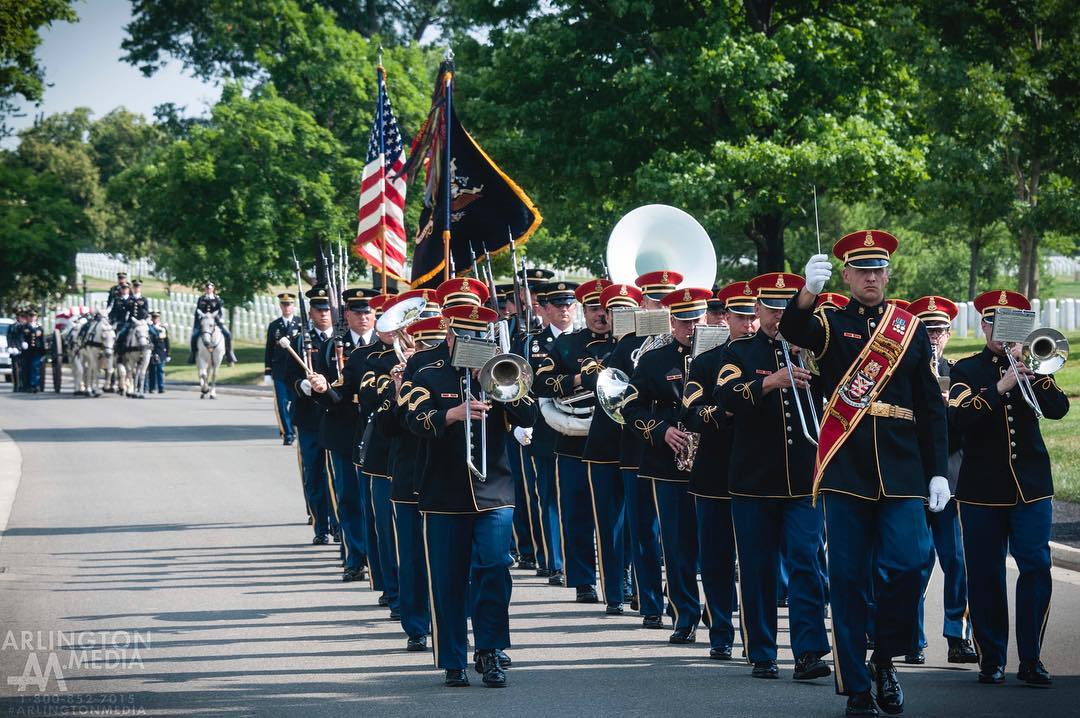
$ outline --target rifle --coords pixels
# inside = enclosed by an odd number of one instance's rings
[[[302,318],[302,330],[298,337],[299,354],[303,357],[308,373],[312,372],[310,356],[307,347],[307,335],[309,318],[304,299],[305,295],[302,288],[301,266],[293,249],[292,254],[295,268],[297,284],[297,299]]]

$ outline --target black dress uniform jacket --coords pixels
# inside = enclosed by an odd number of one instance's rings
[[[293,386],[296,397],[291,406],[291,416],[294,426],[310,431],[319,431],[320,423],[325,411],[313,398],[303,393],[299,386],[306,377],[305,371],[294,360],[289,363],[285,379]],[[316,329],[309,329],[305,338],[307,350],[311,359],[312,367],[315,372],[325,374],[320,364],[323,344],[327,342]],[[293,349],[302,356],[299,343],[300,335],[293,339]]]
[[[620,469],[635,471],[639,470],[644,455],[645,445],[639,434],[631,430],[624,429],[621,433],[619,454],[620,458]],[[617,350],[609,357],[609,366],[622,370],[628,377],[632,377],[635,369],[632,355],[650,337],[640,337],[633,333],[629,333],[619,339],[619,344],[624,346],[617,346]]]
[[[339,374],[334,340],[330,338],[321,345],[318,355],[318,372],[324,376],[330,385],[329,389],[321,394],[312,393],[315,400],[325,411],[320,421],[319,430],[319,442],[323,448],[351,458],[352,454],[352,444],[358,417],[358,406],[355,399],[358,380],[347,358]],[[350,334],[347,331],[343,341],[343,354],[350,358],[355,353]]]
[[[373,421],[375,414],[387,404],[393,385],[391,370],[399,362],[392,346],[377,340],[365,355],[358,393],[362,416],[368,417],[367,421]],[[387,436],[375,430],[365,431],[368,445],[364,451],[362,470],[373,477],[389,479],[391,447]],[[356,456],[353,461],[359,461],[360,456]],[[358,444],[357,451],[361,450]]]
[[[922,324],[913,320],[906,330],[916,332],[904,356],[877,401],[913,411],[914,420],[866,415],[827,466],[819,488],[873,500],[885,497],[926,497],[930,477],[947,475],[948,442],[946,413],[939,386],[930,369],[931,353],[929,338]],[[825,305],[815,310],[798,308],[797,297],[790,301],[780,321],[780,333],[793,344],[811,350],[818,358],[823,394],[830,396],[874,332],[886,305],[865,306],[853,299],[843,309]]]
[[[592,419],[582,456],[584,461],[594,463],[621,464],[622,443],[623,427],[612,419],[598,404]],[[618,368],[629,376],[633,370],[633,363],[629,355],[642,343],[633,336],[619,338],[608,356],[598,360],[600,368]],[[582,376],[582,384],[595,393],[598,373],[591,373]],[[635,443],[640,447],[640,442]]]
[[[542,415],[538,411],[533,430],[532,442],[529,447],[530,452],[533,456],[544,457],[549,457],[553,456],[557,439],[559,435],[555,430],[548,425]],[[536,335],[529,338],[529,352],[521,356],[527,356],[535,376],[548,357],[556,339],[549,325]],[[533,390],[535,394],[535,385]]]
[[[978,354],[958,361],[951,370],[949,411],[964,452],[956,495],[957,501],[985,505],[1014,505],[1021,501],[1026,503],[1052,497],[1053,489],[1050,461],[1034,411],[1027,405],[1016,386],[1002,396],[998,394],[996,384],[1009,369],[1008,359],[985,348]],[[1069,401],[1051,376],[1035,376],[1032,380],[1035,395],[1046,419],[1061,419],[1069,411]]]
[[[426,463],[428,447],[428,441],[417,436],[409,430],[407,419],[409,400],[414,388],[412,378],[417,369],[435,361],[433,351],[439,347],[417,350],[407,361],[400,390],[393,401],[387,407],[376,414],[377,428],[383,435],[392,440],[392,456],[390,471],[392,483],[391,500],[397,503],[417,504],[419,499],[420,473]]]
[[[294,316],[287,320],[283,317],[279,317],[268,325],[264,358],[265,374],[276,380],[283,380],[289,365],[294,363],[288,352],[278,344],[279,340],[286,337],[291,341],[302,331],[302,323],[298,317]]]
[[[464,401],[464,371],[451,366],[448,344],[430,350],[430,362],[414,371],[406,409],[406,418],[411,432],[428,441],[427,457],[420,475],[419,508],[423,512],[444,513],[471,513],[513,506],[515,493],[507,456],[504,438],[511,425],[529,428],[536,419],[536,402],[529,396],[511,404],[492,403],[487,418],[487,477],[483,482],[472,475],[466,463],[464,421],[446,425],[446,412]],[[473,425],[473,462],[478,468],[481,424],[477,420]],[[478,381],[472,383],[474,398],[479,398]]]
[[[706,351],[692,359],[682,398],[682,422],[687,429],[700,435],[699,445],[689,481],[689,492],[697,496],[720,499],[729,498],[728,485],[728,473],[733,431],[732,420],[716,402],[713,395],[721,363],[722,353],[727,345],[721,345]]]
[[[585,328],[577,331],[562,334],[554,341],[550,353],[537,370],[534,384],[535,394],[539,397],[566,399],[582,391],[594,391],[596,376],[603,367],[601,362],[613,349],[615,342],[610,334],[597,334]],[[587,436],[571,436],[559,433],[556,439],[555,454],[581,458],[584,452]],[[575,408],[595,407],[595,393],[592,398],[576,402]],[[575,389],[574,376],[581,373],[581,386]]]
[[[780,343],[762,331],[728,342],[722,351],[714,396],[724,410],[733,414],[734,433],[729,466],[729,490],[732,495],[777,498],[811,496],[816,447],[804,437],[791,388],[777,389],[763,395],[763,382],[770,374],[787,371]],[[822,406],[816,378],[811,379],[811,391],[816,408]],[[800,396],[808,425],[811,421],[805,390]]]
[[[142,296],[129,296],[125,305],[126,317],[129,320],[144,320],[149,318],[149,307],[148,300]]]
[[[212,297],[207,295],[201,295],[196,303],[196,310],[195,317],[197,318],[200,311],[206,314],[215,314],[220,318],[222,317],[223,305],[221,298],[216,295]]]
[[[622,410],[628,428],[640,436],[646,444],[639,472],[640,477],[669,481],[688,482],[691,473],[676,468],[674,451],[665,443],[665,434],[668,428],[676,425],[681,418],[683,388],[691,349],[673,340],[671,343],[649,351],[640,356],[637,368],[633,374],[627,402]]]

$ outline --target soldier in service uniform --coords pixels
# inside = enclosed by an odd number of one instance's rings
[[[23,333],[27,323],[26,310],[19,307],[16,311],[16,321],[9,326],[6,333],[7,345],[11,359],[12,377],[12,386],[13,392],[19,392],[23,390],[25,372],[24,363],[25,359],[22,354]]]
[[[445,686],[467,686],[468,618],[472,619],[476,667],[488,687],[504,687],[509,659],[503,651],[510,645],[508,608],[512,589],[510,548],[514,489],[501,436],[512,426],[531,426],[537,413],[534,400],[528,396],[510,404],[481,402],[478,380],[471,381],[472,396],[467,396],[464,370],[451,365],[457,333],[477,337],[488,331],[498,314],[482,304],[487,298],[483,285],[462,279],[453,294],[453,306],[448,306],[451,293],[440,287],[442,310],[450,325],[445,344],[429,351],[429,361],[414,372],[406,411],[410,431],[429,443],[426,460],[420,475],[419,506],[424,518],[424,546],[429,569],[435,663],[445,671]],[[483,480],[473,474],[467,463],[467,451],[476,467],[482,464],[480,433],[486,431],[486,474]],[[471,418],[471,442],[464,429],[465,416]]]
[[[697,535],[693,499],[688,491],[693,437],[680,423],[683,387],[689,366],[691,342],[695,326],[702,322],[712,291],[702,288],[684,288],[669,292],[661,303],[670,310],[670,341],[641,355],[634,371],[623,412],[627,428],[637,433],[646,444],[638,479],[649,481],[658,512],[668,594],[674,615],[674,630],[668,641],[674,644],[695,643],[696,628],[701,616],[701,606],[696,578],[697,558]]]
[[[124,284],[118,285],[116,294],[109,306],[108,317],[110,324],[119,331],[123,326],[127,318],[128,312],[128,303],[131,292],[131,286],[125,282]]]
[[[731,418],[722,410],[713,397],[725,344],[703,352],[692,360],[682,397],[682,420],[687,429],[700,435],[700,446],[690,474],[688,490],[693,497],[697,527],[699,563],[710,642],[710,658],[717,660],[731,659],[734,636],[732,617],[735,606],[736,583],[735,578],[736,554],[728,480],[728,470],[733,432]],[[730,331],[729,342],[756,332],[757,319],[754,313],[755,295],[747,282],[735,282],[718,291],[715,299],[724,307],[723,318]]]
[[[109,289],[107,297],[106,308],[111,309],[117,298],[120,294],[120,288],[128,283],[127,274],[121,271],[122,272],[117,272],[117,283]]]
[[[268,325],[264,355],[264,383],[272,384],[275,398],[275,411],[283,444],[287,446],[293,443],[295,435],[290,416],[290,406],[295,397],[285,379],[286,372],[292,360],[287,351],[278,344],[282,338],[287,338],[291,342],[303,329],[301,320],[295,316],[295,298],[293,294],[287,292],[278,294],[281,315]]]
[[[923,566],[929,551],[929,534],[923,513],[928,494],[930,511],[942,511],[950,498],[947,474],[948,437],[945,414],[937,381],[930,370],[931,348],[926,331],[909,312],[885,302],[889,260],[898,241],[885,231],[867,230],[846,235],[834,245],[833,253],[845,266],[842,276],[853,298],[842,310],[824,304],[815,310],[816,298],[833,272],[826,255],[813,255],[806,266],[806,284],[790,302],[780,321],[780,333],[788,340],[817,356],[824,394],[830,398],[821,420],[814,493],[821,492],[827,535],[836,692],[848,696],[847,715],[878,715],[876,705],[890,714],[903,711],[904,696],[892,659],[907,653],[915,627]],[[871,583],[877,562],[878,584],[872,659],[865,664]]]
[[[820,407],[820,391],[808,370],[787,364],[796,349],[785,349],[777,333],[786,303],[804,285],[801,276],[773,272],[755,277],[748,285],[756,297],[755,311],[761,329],[731,342],[723,352],[716,384],[716,401],[733,416],[734,434],[729,469],[729,489],[741,570],[740,593],[741,624],[753,678],[777,679],[777,577],[781,554],[785,557],[790,581],[789,616],[791,646],[796,658],[793,679],[807,680],[830,675],[830,668],[820,659],[830,651],[824,620],[825,598],[817,557],[823,528],[820,510],[811,503],[814,446],[802,431],[795,392],[799,392],[807,426],[812,429],[808,403]]]
[[[146,379],[146,391],[150,392],[156,389],[158,393],[164,393],[164,365],[170,361],[170,344],[167,327],[161,321],[160,311],[151,311],[150,315],[149,336],[152,348],[151,357]]]
[[[122,307],[124,314],[119,324],[115,343],[118,351],[122,353],[126,343],[128,333],[135,322],[149,319],[150,313],[148,300],[141,293],[141,281],[137,279],[132,282],[130,294],[122,293],[113,306]]]
[[[566,333],[556,339],[548,356],[537,371],[534,386],[537,397],[569,402],[570,412],[562,412],[557,408],[546,410],[545,417],[558,433],[556,441],[556,480],[566,586],[575,588],[577,602],[597,603],[594,529],[586,467],[582,460],[591,412],[595,409],[595,396],[592,391],[603,360],[614,347],[608,317],[600,303],[600,294],[612,282],[602,279],[591,279],[578,286],[574,296],[583,306],[586,326],[579,331]]]
[[[987,346],[979,353],[955,363],[950,375],[949,411],[964,453],[957,488],[969,590],[968,601],[980,666],[979,683],[998,684],[1005,681],[1009,628],[1009,611],[1006,576],[1006,553],[1013,555],[1018,571],[1015,602],[1018,679],[1030,685],[1047,686],[1053,681],[1039,658],[1048,620],[1052,587],[1050,547],[1053,488],[1050,459],[1040,431],[1038,416],[1017,387],[1020,374],[1027,378],[1044,419],[1061,420],[1069,411],[1069,400],[1050,375],[1036,375],[1021,361],[1020,346],[1007,347],[991,338],[998,309],[1031,309],[1025,296],[1006,290],[994,290],[978,295],[973,304],[981,316]],[[1017,368],[1011,368],[1005,351],[1013,352]]]
[[[197,300],[194,314],[192,332],[190,342],[190,353],[187,364],[195,364],[196,344],[199,334],[199,313],[213,315],[225,338],[225,359],[231,367],[237,360],[232,349],[232,337],[224,322],[224,312],[222,300],[215,293],[215,286],[213,282],[207,281],[204,286],[204,294]]]
[[[21,355],[24,359],[25,377],[26,384],[24,391],[31,393],[38,393],[42,391],[43,380],[42,369],[44,362],[46,351],[44,330],[37,322],[37,311],[31,307],[26,310],[27,322],[22,330],[20,341]]]

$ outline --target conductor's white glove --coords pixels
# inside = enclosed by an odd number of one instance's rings
[[[268,386],[273,384],[273,379],[271,375],[264,375],[263,378],[263,384]]]
[[[300,388],[303,393],[308,396],[311,396],[312,392],[312,387],[310,381],[307,379],[303,379],[300,384]]]
[[[531,444],[533,431],[532,428],[514,427],[513,432],[514,438],[523,446],[527,446]]]
[[[930,480],[929,487],[929,495],[928,502],[930,511],[935,512],[939,512],[944,509],[951,497],[951,493],[949,487],[947,479],[941,476],[935,476]]]
[[[817,254],[812,256],[806,264],[804,277],[806,281],[805,288],[812,294],[817,295],[821,293],[831,276],[832,270],[832,266],[826,254]]]

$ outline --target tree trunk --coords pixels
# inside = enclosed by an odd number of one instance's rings
[[[1033,299],[1039,296],[1039,292],[1041,263],[1039,256],[1040,235],[1033,233],[1030,265],[1028,277],[1028,297]]]
[[[770,272],[784,272],[784,224],[779,214],[756,216],[753,221],[753,231],[758,240],[757,270],[759,274]]]
[[[1020,253],[1017,280],[1017,291],[1029,297],[1030,283],[1032,275],[1032,265],[1034,261],[1035,247],[1034,234],[1029,228],[1022,228],[1019,234],[1019,243]]]
[[[970,251],[970,258],[967,293],[967,298],[969,301],[973,300],[976,294],[981,247],[982,243],[981,231],[976,231],[973,238],[969,243]]]

